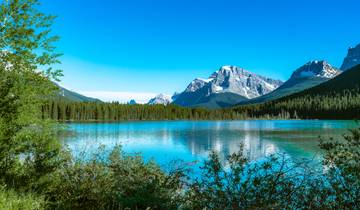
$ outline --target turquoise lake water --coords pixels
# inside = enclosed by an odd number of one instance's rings
[[[281,153],[285,153],[288,157],[296,159],[321,159],[321,152],[318,147],[318,142],[319,136],[339,138],[351,128],[355,128],[359,125],[353,121],[301,120],[249,120],[247,121],[167,121],[104,123],[72,123],[67,125],[72,134],[64,137],[64,143],[67,144],[74,155],[79,157],[81,153],[90,154],[94,153],[100,145],[105,146],[104,154],[111,150],[115,145],[120,144],[125,152],[130,153],[141,153],[146,160],[153,159],[165,168],[169,162],[176,160],[182,160],[186,162],[200,162],[204,160],[212,150],[218,151],[222,159],[238,150],[241,143],[243,143],[247,154],[251,160],[257,160],[272,154]]]

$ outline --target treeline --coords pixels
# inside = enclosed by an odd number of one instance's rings
[[[286,97],[282,99],[257,105],[253,105],[241,106],[234,108],[235,112],[242,113],[246,116],[254,117],[267,116],[275,116],[285,113],[289,118],[312,119],[360,119],[360,89],[357,88],[352,90],[344,90],[340,92],[329,92],[325,94],[317,94],[310,92],[306,92],[302,94]]]
[[[352,90],[347,90],[337,93],[334,92],[325,94],[313,94],[295,95],[278,100],[261,104],[240,106],[235,108],[211,110],[196,108],[186,108],[174,105],[130,105],[117,103],[87,102],[73,102],[61,100],[51,101],[42,106],[42,118],[49,118],[60,121],[116,121],[139,120],[231,120],[254,119],[360,119],[360,89],[354,89]]]
[[[132,105],[122,104],[115,102],[111,103],[93,102],[73,102],[56,100],[58,101],[50,101],[42,107],[43,118],[49,118],[61,121],[115,121],[138,120],[227,120],[244,119],[248,117],[241,113],[231,110],[210,110],[198,108],[186,108],[174,105]]]

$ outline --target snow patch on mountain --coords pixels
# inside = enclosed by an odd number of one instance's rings
[[[185,91],[186,92],[194,92],[200,89],[205,86],[205,85],[209,83],[209,82],[206,81],[206,79],[202,79],[198,78],[194,80],[188,85],[188,86]]]
[[[292,74],[291,78],[295,79],[296,78],[307,78],[312,77],[325,78],[329,79],[333,78],[341,73],[341,71],[340,71],[334,67],[333,67],[326,61],[320,61],[314,60],[316,61],[311,61],[307,63],[298,69]]]
[[[164,94],[159,94],[153,98],[149,100],[148,104],[151,105],[155,105],[159,104],[166,105],[170,104],[172,101],[172,97]]]
[[[234,66],[222,66],[219,70],[215,72],[207,79],[202,79],[198,78],[192,81],[188,86],[184,92],[186,93],[199,91],[200,89],[208,96],[212,94],[221,93],[234,93],[245,97],[250,99],[261,96],[274,90],[280,86],[283,82],[279,80],[270,79],[250,72],[242,68]]]

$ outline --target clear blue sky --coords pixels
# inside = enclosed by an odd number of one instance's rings
[[[191,80],[197,77],[206,77],[223,65],[236,65],[256,73],[279,79],[286,80],[296,68],[310,60],[325,59],[335,66],[340,66],[348,47],[360,44],[360,0],[185,0],[43,0],[43,10],[49,13],[59,15],[54,27],[54,32],[62,37],[58,45],[60,51],[65,54],[61,67],[64,71],[63,85],[90,95],[95,91],[138,93],[170,93],[183,90]]]

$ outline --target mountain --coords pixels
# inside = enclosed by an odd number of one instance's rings
[[[348,119],[352,120],[356,119],[360,119],[360,64],[331,79],[316,86],[291,95],[286,96],[278,99],[258,104],[238,106],[233,109],[239,113],[244,113],[248,116],[255,117],[275,117],[286,118],[290,117],[304,119]]]
[[[159,104],[166,105],[170,104],[172,101],[171,97],[168,96],[163,94],[160,94],[149,100],[149,102],[147,104],[151,105],[155,105]]]
[[[137,105],[138,103],[133,99],[132,99],[126,104],[131,105]]]
[[[309,88],[316,86],[333,78],[340,74],[342,72],[337,69],[331,66],[328,62],[324,61],[310,61],[293,72],[292,76],[281,86],[277,89],[272,92],[251,100],[240,103],[241,104],[249,104],[260,103],[269,101],[273,100],[302,91]]]
[[[207,79],[198,78],[192,81],[182,93],[178,95],[174,103],[181,106],[192,107],[198,107],[215,108],[228,107],[236,104],[268,93],[274,90],[283,84],[281,81],[268,78],[252,73],[242,68],[234,66],[224,66],[215,72]]]
[[[76,102],[102,102],[99,99],[88,97],[72,91],[68,90],[67,89],[60,86],[56,84],[60,90],[58,95],[59,95],[60,98],[63,99]]]
[[[360,44],[353,48],[349,48],[347,56],[346,56],[340,69],[343,71],[345,71],[355,66],[360,64]]]
[[[338,93],[342,94],[347,91],[355,91],[359,94],[358,90],[360,87],[360,65],[357,65],[353,67],[344,72],[338,76],[330,80],[312,88],[303,91],[285,98],[284,99],[290,98],[294,98],[303,96],[307,96],[312,95],[312,96],[321,95],[326,95],[331,94]]]
[[[181,93],[175,92],[171,97],[171,101],[175,101]]]

